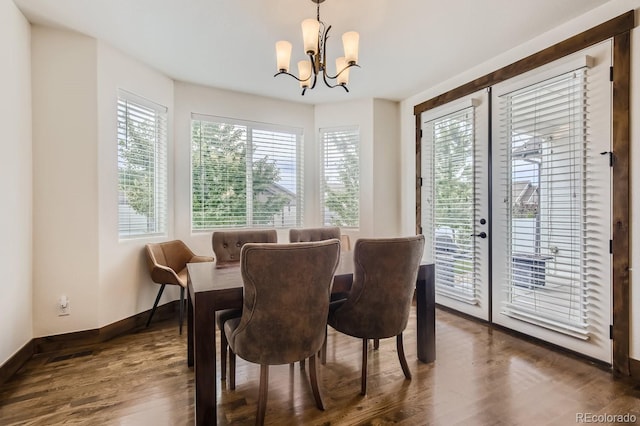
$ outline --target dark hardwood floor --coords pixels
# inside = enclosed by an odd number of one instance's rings
[[[378,351],[371,350],[369,357],[368,396],[360,397],[360,341],[329,330],[327,365],[318,367],[326,411],[316,410],[306,373],[298,365],[271,367],[266,423],[280,425],[562,425],[576,424],[576,415],[631,415],[640,423],[640,385],[615,377],[606,369],[532,343],[443,311],[437,310],[437,361],[430,365],[420,363],[415,356],[415,318],[410,318],[410,326],[405,333],[405,351],[414,380],[405,380],[397,358],[394,339],[382,340]],[[176,321],[163,321],[137,332],[80,350],[41,355],[32,359],[11,379],[0,388],[0,425],[193,425],[193,370],[186,366],[186,334],[179,336]],[[219,425],[253,425],[258,391],[259,367],[238,359],[237,389],[231,392],[224,384],[219,392]],[[603,424],[618,424],[610,417]]]

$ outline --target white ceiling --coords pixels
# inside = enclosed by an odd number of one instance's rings
[[[340,41],[342,32],[353,30],[360,32],[360,69],[352,69],[348,94],[340,88],[330,89],[321,83],[301,97],[297,81],[287,76],[272,77],[275,72],[275,42],[284,38],[293,44],[292,64],[303,58],[300,22],[316,15],[316,4],[311,0],[13,0],[31,22],[69,28],[104,41],[175,79],[248,93],[314,104],[372,97],[400,100],[411,96],[607,2],[602,0],[325,0],[320,7],[321,19],[332,28],[327,50],[329,70],[333,69],[335,56],[342,56]]]

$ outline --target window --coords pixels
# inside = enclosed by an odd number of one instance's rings
[[[354,227],[359,227],[359,130],[356,126],[347,128],[325,129],[320,129],[320,137],[322,148],[322,156],[321,201],[323,224],[327,226]]]
[[[119,199],[118,206],[119,238],[128,238],[146,235],[162,235],[166,233],[167,213],[167,108],[153,103],[121,90],[118,96],[117,114]]]
[[[192,230],[205,230],[219,228],[258,227],[293,227],[302,225],[302,129],[193,114],[191,127],[192,159]]]

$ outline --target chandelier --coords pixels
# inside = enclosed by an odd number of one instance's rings
[[[350,67],[358,67],[358,54],[359,34],[354,31],[345,32],[342,37],[344,52],[344,56],[336,58],[336,74],[332,76],[327,71],[326,43],[331,26],[326,27],[320,19],[320,4],[325,0],[310,0],[317,4],[317,19],[306,19],[301,23],[305,55],[309,58],[298,62],[298,77],[289,72],[292,47],[291,43],[287,41],[280,41],[276,43],[277,72],[274,77],[284,74],[291,76],[300,82],[303,96],[307,89],[313,89],[316,85],[320,73],[324,82],[329,88],[342,87],[349,93],[347,86],[349,78]]]

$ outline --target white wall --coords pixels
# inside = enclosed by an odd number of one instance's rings
[[[289,102],[181,82],[175,82],[175,113],[174,117],[175,127],[175,235],[189,245],[195,253],[206,255],[213,255],[211,243],[211,232],[192,232],[190,214],[191,192],[191,175],[190,164],[191,158],[190,131],[191,114],[193,113],[289,126],[302,128],[304,133],[304,168],[305,172],[304,189],[305,198],[304,213],[304,224],[310,224],[315,222],[314,212],[319,209],[316,203],[310,201],[318,194],[317,179],[316,148],[313,120],[313,106]],[[278,240],[284,242],[288,241],[288,231],[278,230]]]
[[[97,328],[98,324],[98,209],[97,186],[98,180],[97,159],[97,106],[96,65],[97,43],[95,39],[66,31],[34,26],[32,32],[33,147],[34,255],[33,317],[35,337]],[[70,316],[57,316],[56,301],[63,293],[70,299]]]
[[[3,206],[0,210],[0,270],[4,272],[0,285],[0,311],[3,319],[0,323],[0,366],[33,338],[32,315],[32,148],[31,123],[31,84],[30,25],[11,1],[0,1],[0,91],[0,128],[2,132],[0,140],[0,192],[3,198]]]
[[[117,109],[118,88],[124,89],[169,108],[169,206],[171,204],[173,81],[97,40],[77,33],[38,26],[32,28],[33,85],[34,179],[34,336],[45,336],[99,328],[151,308],[158,287],[149,278],[143,254],[144,245],[151,239],[137,239],[122,241],[118,240]],[[63,293],[70,299],[70,316],[58,316],[55,303]],[[167,291],[165,301],[175,298],[178,292]],[[164,241],[171,236],[173,226],[169,225],[169,236],[155,239]],[[174,216],[170,211],[169,224]]]
[[[141,238],[118,241],[118,179],[117,156],[117,98],[119,89],[125,90],[168,108],[168,141],[167,160],[169,177],[168,182],[168,205],[172,207],[173,195],[173,80],[131,58],[102,42],[98,42],[97,59],[97,112],[98,128],[97,139],[98,171],[98,233],[99,237],[98,254],[98,300],[99,310],[98,327],[102,327],[151,308],[159,286],[150,281],[143,250],[146,242],[167,240],[169,237]],[[176,299],[179,295],[179,290],[170,286],[165,289],[162,302]],[[171,208],[168,215],[168,235],[173,236],[173,211]]]
[[[321,129],[357,125],[360,131],[360,229],[344,229],[343,233],[349,234],[353,244],[358,237],[382,237],[397,236],[399,231],[398,222],[400,207],[399,179],[400,173],[399,140],[399,103],[380,99],[364,99],[339,103],[316,105],[315,120],[317,132]],[[412,235],[416,232],[412,231],[407,235]]]
[[[374,197],[373,206],[374,228],[373,235],[377,237],[393,237],[401,234],[399,223],[401,202],[400,198],[400,176],[405,172],[401,169],[400,158],[400,114],[399,103],[380,99],[374,99],[373,122],[373,141],[374,149],[372,166],[373,172],[372,186]],[[406,234],[404,235],[415,235],[415,230]]]
[[[401,232],[407,233],[415,228],[415,121],[413,113],[414,106],[429,99],[516,61],[631,10],[640,8],[640,0],[612,0],[601,7],[537,37],[518,47],[510,50],[440,84],[404,100],[401,104],[401,150],[402,154],[401,203]],[[640,187],[640,178],[632,165],[640,166],[640,150],[635,149],[640,143],[640,121],[637,114],[640,109],[640,58],[640,29],[636,28],[632,31],[631,114],[631,177],[632,195],[634,187]],[[632,302],[630,352],[632,358],[640,360],[640,283],[631,281]],[[632,227],[632,254],[631,267],[640,266],[640,250],[633,250],[633,241],[640,241],[640,226]],[[640,223],[640,197],[632,197],[632,212],[631,223]],[[636,25],[640,21],[638,10],[636,12]]]

